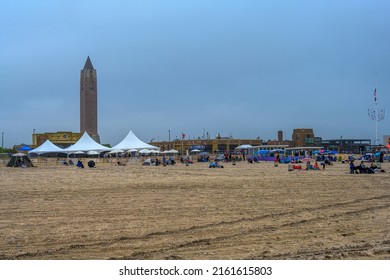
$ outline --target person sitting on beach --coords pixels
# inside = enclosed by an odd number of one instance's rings
[[[361,162],[358,168],[359,168],[359,172],[362,173],[368,173],[368,168],[365,166],[363,161],[361,161]]]
[[[315,170],[315,169],[311,164],[309,161],[306,163],[306,170]]]
[[[221,166],[217,161],[213,161],[209,163],[209,168],[223,168],[222,164]]]
[[[329,158],[328,157],[326,158],[325,159],[324,163],[330,165],[332,164]]]
[[[373,162],[374,163],[371,163],[370,167],[367,169],[368,173],[373,174],[371,173],[376,173],[380,172],[380,170],[377,165]]]
[[[84,168],[84,166],[82,162],[83,161],[78,160],[77,165],[76,166],[80,168]]]
[[[70,158],[69,163],[69,165],[74,165],[74,163]]]
[[[314,170],[319,170],[319,166],[317,162],[315,162],[314,166]]]
[[[165,155],[163,155],[162,160],[163,167],[164,166],[166,166],[167,162]]]
[[[350,174],[355,174],[356,169],[357,170],[360,170],[360,164],[359,166],[355,166],[354,163],[354,162],[352,159],[350,162]]]
[[[171,156],[169,160],[168,164],[173,165],[176,163],[173,156]]]

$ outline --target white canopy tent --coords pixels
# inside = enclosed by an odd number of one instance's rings
[[[39,154],[37,155],[48,153],[65,153],[64,149],[60,148],[54,144],[48,139],[45,142],[38,147],[32,150],[28,151],[28,154]]]
[[[130,131],[124,139],[119,143],[115,146],[111,148],[114,149],[119,149],[123,150],[138,149],[151,149],[158,150],[159,148],[148,144],[142,141],[137,137],[136,137],[134,133],[130,130]]]
[[[110,149],[98,143],[90,137],[88,133],[84,131],[84,133],[80,139],[73,145],[65,149],[63,149],[63,152],[69,153],[73,153],[79,151],[87,152],[90,151],[96,151],[100,152],[103,151],[109,151]]]

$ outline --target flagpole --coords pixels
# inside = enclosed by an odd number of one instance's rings
[[[379,121],[383,120],[385,116],[385,109],[383,108],[379,108],[378,105],[379,101],[378,103],[376,88],[375,87],[374,94],[374,107],[368,109],[368,114],[371,119],[375,122],[375,134],[374,145],[379,144],[378,133],[378,125]]]
[[[378,118],[379,120],[378,113],[378,102],[377,95],[376,91],[378,87],[377,88],[377,84],[378,80],[376,76],[376,78],[375,95],[375,100],[374,98],[375,106],[375,112],[376,116],[375,123],[376,124],[375,129],[375,135],[374,146],[377,143],[378,139]]]

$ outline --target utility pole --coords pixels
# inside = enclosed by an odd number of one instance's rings
[[[2,149],[4,149],[4,132],[2,132]]]
[[[171,148],[170,139],[170,130],[168,130],[169,135],[168,148],[169,150]]]
[[[34,140],[36,140],[35,133],[35,127],[33,130],[32,141],[33,139],[32,144],[35,145],[36,145],[36,141]]]

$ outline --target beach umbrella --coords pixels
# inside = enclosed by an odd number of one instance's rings
[[[151,152],[151,150],[147,149],[142,149],[138,152],[141,154],[150,154]]]
[[[133,148],[133,149],[128,150],[127,152],[138,152],[138,150]]]
[[[99,155],[99,152],[95,151],[90,151],[86,153],[89,155]]]
[[[248,144],[245,144],[241,145],[235,148],[236,149],[246,149],[254,147],[253,146]]]
[[[111,151],[108,153],[111,154],[123,153],[124,151],[120,149],[115,149]]]
[[[27,154],[21,153],[16,153],[11,156],[13,156],[22,157],[26,155]]]
[[[210,154],[207,152],[202,152],[198,154],[200,155],[198,156],[205,156]]]
[[[193,153],[200,152],[202,151],[198,149],[194,149],[189,152],[195,152]]]
[[[270,151],[268,150],[260,150],[255,153],[257,154],[261,154],[262,155],[270,153]]]
[[[321,152],[318,150],[314,150],[313,153],[315,155],[319,154]]]
[[[332,155],[338,154],[338,152],[333,150],[328,153]]]
[[[17,149],[19,151],[28,151],[32,150],[32,148],[26,145],[24,145],[24,146]]]
[[[168,151],[166,152],[168,153],[173,154],[177,154],[180,153],[176,150],[172,149]]]
[[[276,153],[274,152],[280,153],[284,153],[284,150],[282,149],[274,149],[269,152],[271,153]]]
[[[84,154],[84,152],[82,151],[77,151],[72,154]]]

